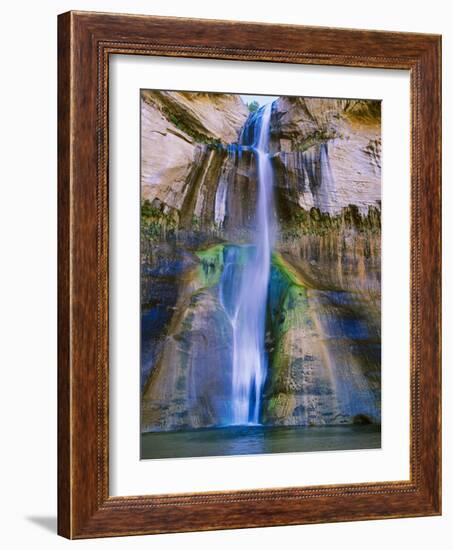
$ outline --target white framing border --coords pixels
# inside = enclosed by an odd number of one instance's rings
[[[409,320],[410,264],[410,102],[409,71],[210,60],[116,55],[110,57],[110,153],[109,181],[110,213],[110,490],[111,496],[305,486],[327,484],[401,480],[409,480],[410,326]],[[356,97],[382,99],[382,152],[383,156],[382,195],[382,450],[347,451],[155,460],[139,460],[139,331],[140,293],[139,289],[140,115],[139,88],[228,92],[246,94],[319,96]]]

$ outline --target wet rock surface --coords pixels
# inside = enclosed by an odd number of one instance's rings
[[[273,250],[266,311],[265,344],[267,367],[260,418],[264,426],[314,426],[380,423],[380,102],[282,97],[273,103],[270,130],[270,156],[274,172],[274,207],[278,228]],[[256,153],[240,135],[248,114],[237,96],[202,94],[198,97],[171,92],[147,92],[142,98],[142,244],[141,248],[142,336],[142,432],[222,426],[228,424],[232,382],[232,324],[219,293],[229,250],[249,246],[256,222],[256,206],[258,193]]]

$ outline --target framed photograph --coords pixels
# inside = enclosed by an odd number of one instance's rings
[[[58,531],[67,539],[432,515],[441,514],[440,247],[441,88],[440,79],[441,38],[434,35],[78,12],[59,15],[59,184],[59,312]]]

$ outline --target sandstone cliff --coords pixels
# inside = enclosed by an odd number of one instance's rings
[[[361,213],[366,213],[370,206],[379,206],[381,197],[380,180],[381,173],[380,102],[353,100],[330,100],[311,98],[298,98],[282,97],[275,102],[273,117],[272,134],[278,183],[277,192],[280,202],[306,209],[317,207],[322,211],[335,215],[350,204],[356,205]]]
[[[224,144],[237,141],[239,132],[248,115],[247,108],[237,95],[209,94],[182,92],[163,92],[143,90],[141,96],[142,137],[141,148],[141,173],[142,199],[154,203],[167,213],[175,210],[181,213],[185,197],[190,190],[190,184],[196,186],[198,182],[189,177],[194,167],[210,163],[205,153],[206,145]],[[198,179],[203,178],[203,170],[199,170]]]
[[[240,133],[247,116],[247,109],[237,95],[142,91],[142,165],[141,169],[142,199],[151,205],[149,211],[160,225],[170,224],[174,229],[196,229],[209,233],[221,231],[232,233],[252,225],[256,195],[256,169],[253,154],[245,147],[237,147]],[[351,204],[356,207],[360,215],[366,216],[371,208],[380,210],[381,141],[380,136],[380,103],[360,100],[334,100],[281,97],[273,105],[271,133],[272,160],[275,172],[275,201],[278,217],[282,227],[295,222],[298,227],[300,215],[314,208],[331,216],[340,216]]]
[[[274,202],[278,231],[272,263],[266,326],[266,350],[270,362],[262,403],[262,422],[274,425],[317,425],[380,421],[380,173],[381,169],[380,102],[372,101],[280,97],[273,105],[270,130],[271,159],[274,170]],[[142,431],[218,426],[227,423],[231,384],[231,328],[219,296],[219,283],[228,249],[248,242],[249,232],[253,229],[257,194],[257,169],[255,155],[249,146],[242,145],[241,136],[248,112],[238,95],[143,91],[142,104]]]

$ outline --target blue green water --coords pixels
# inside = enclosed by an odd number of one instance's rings
[[[147,459],[195,457],[262,454],[277,453],[326,451],[343,450],[376,449],[381,448],[381,430],[379,425],[349,425],[347,426],[301,427],[296,426],[282,427],[242,426],[169,432],[158,432],[141,434],[141,459]]]

